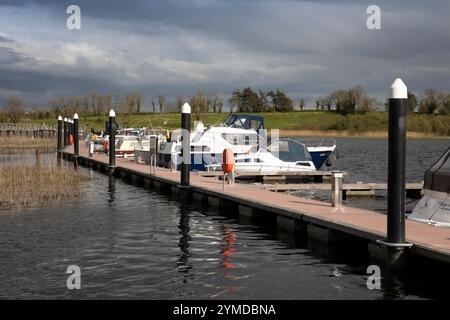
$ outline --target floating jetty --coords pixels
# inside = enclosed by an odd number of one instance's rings
[[[328,183],[304,183],[302,184],[270,184],[254,185],[257,187],[265,190],[277,192],[290,192],[294,191],[317,190],[323,190],[332,191],[332,184]],[[343,199],[349,196],[365,196],[374,195],[377,190],[387,190],[387,183],[346,183],[342,184]],[[411,198],[418,199],[421,197],[421,192],[423,188],[423,182],[419,182],[417,183],[406,183],[406,195]]]
[[[319,170],[317,171],[291,172],[287,173],[283,175],[257,175],[253,172],[241,172],[235,174],[236,178],[244,178],[259,179],[265,181],[282,181],[302,179],[312,178],[316,182],[321,182],[327,178],[331,178],[333,172],[329,171]],[[219,177],[223,176],[223,173],[219,171],[199,171],[195,173],[200,176],[209,177]],[[345,175],[348,173],[344,172],[342,173]]]
[[[89,157],[86,142],[80,142],[79,153],[76,158],[77,163],[130,181],[134,184],[149,188],[154,188],[163,192],[169,192],[183,201],[190,200],[223,210],[230,216],[238,218],[240,222],[256,223],[263,221],[277,227],[280,232],[294,236],[299,233],[306,233],[309,238],[327,243],[364,243],[372,258],[386,261],[387,249],[381,241],[386,240],[387,228],[387,216],[373,211],[345,206],[333,207],[330,203],[313,200],[283,193],[273,192],[247,184],[237,183],[233,185],[226,185],[223,190],[223,183],[217,179],[193,173],[190,174],[190,186],[180,186],[180,172],[158,167],[152,168],[148,165],[135,163],[125,159],[116,159],[115,166],[110,166],[106,154],[94,154]],[[424,257],[450,264],[450,228],[443,228],[406,220],[406,240],[409,246],[405,248],[406,258],[415,256]],[[74,160],[74,146],[68,146],[61,150],[62,157],[67,160]]]

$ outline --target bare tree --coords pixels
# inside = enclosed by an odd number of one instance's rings
[[[305,100],[304,98],[300,98],[298,103],[299,103],[300,112],[301,111],[303,111],[305,104]]]
[[[182,96],[178,96],[176,97],[175,106],[177,111],[180,112],[181,112],[182,107],[184,103],[184,97]]]
[[[212,100],[213,108],[214,112],[218,112],[220,113],[222,112],[223,104],[223,99],[222,97],[218,95],[214,95]]]
[[[189,99],[189,103],[192,108],[192,110],[195,114],[196,116],[196,120],[200,120],[200,114],[203,112],[207,112],[208,107],[207,106],[207,100],[203,92],[198,92],[197,94],[193,96]]]
[[[206,98],[207,112],[211,112],[211,111],[215,113],[217,112],[221,112],[223,105],[223,98],[220,96],[216,94],[211,95],[210,93]]]
[[[25,113],[23,102],[20,98],[16,97],[9,97],[6,102],[6,104],[4,107],[4,111],[6,115],[10,122],[14,123],[18,123],[24,115]]]
[[[163,95],[158,95],[158,101],[160,109],[160,111],[162,114],[165,110],[165,96]]]

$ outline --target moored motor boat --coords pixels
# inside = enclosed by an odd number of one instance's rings
[[[190,134],[191,146],[191,170],[196,171],[201,171],[205,170],[205,166],[213,164],[219,164],[221,160],[221,156],[224,149],[231,149],[236,156],[247,155],[251,152],[255,152],[261,149],[269,149],[273,155],[285,162],[294,162],[303,158],[303,148],[305,144],[297,143],[292,139],[280,139],[277,141],[272,141],[269,145],[264,130],[264,118],[258,115],[240,114],[230,114],[227,118],[221,125],[205,128],[201,122],[198,122],[194,131]],[[174,131],[169,142],[161,143],[158,156],[158,162],[160,166],[171,167],[181,151],[181,133],[178,131]],[[334,142],[329,146],[322,144],[306,145],[306,151],[314,165],[314,168],[318,170],[325,164],[330,165],[332,155],[337,147]],[[283,152],[273,152],[276,148],[285,149]],[[300,149],[297,145],[301,145]]]
[[[415,207],[410,215],[408,215],[408,219],[438,226],[450,227],[450,148],[445,152],[441,157],[432,167],[425,172],[424,183],[423,196]]]
[[[316,171],[314,164],[311,160],[311,158],[305,148],[304,158],[289,162],[284,161],[272,154],[272,152],[266,150],[262,150],[244,155],[239,155],[235,157],[234,171],[236,175],[243,176],[253,176],[276,175],[286,175],[305,172],[312,172]],[[221,164],[212,164],[205,167],[210,171],[221,171]]]

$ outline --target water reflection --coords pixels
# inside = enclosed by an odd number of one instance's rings
[[[236,236],[232,229],[225,225],[220,229],[222,229],[223,237],[224,242],[222,244],[221,253],[223,257],[220,264],[223,268],[228,269],[233,269],[236,267],[231,261],[232,255],[235,250],[236,249],[232,246],[236,241]]]
[[[187,275],[189,271],[192,267],[189,262],[190,253],[189,251],[190,241],[192,240],[190,234],[190,227],[189,222],[190,218],[189,213],[190,211],[187,204],[181,203],[179,206],[179,210],[180,218],[178,227],[180,236],[178,245],[181,251],[177,263],[177,270],[184,274],[183,283],[187,283]]]
[[[395,272],[390,272],[386,270],[386,272],[382,272],[382,281],[381,281],[383,289],[383,299],[390,299],[388,300],[395,299],[404,299],[407,295],[405,291],[404,281],[401,280],[399,275]]]
[[[233,271],[237,266],[233,261],[233,256],[236,252],[236,248],[234,246],[237,240],[237,236],[233,229],[225,224],[219,227],[222,235],[223,240],[220,247],[220,253],[222,257],[219,264],[221,268],[221,273],[225,279],[224,285],[220,286],[223,290],[215,296],[220,298],[222,296],[234,295],[237,291],[237,287],[234,283],[239,280],[239,277],[234,274]]]
[[[116,197],[116,184],[115,177],[111,176],[109,176],[108,185],[108,207],[113,207]]]

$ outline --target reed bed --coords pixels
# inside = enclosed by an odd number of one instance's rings
[[[44,205],[62,200],[72,199],[83,194],[81,187],[82,183],[91,179],[72,169],[55,166],[45,166],[39,167],[21,164],[22,165],[16,165],[0,167],[0,207],[6,208],[35,207]]]
[[[27,137],[13,136],[11,137],[0,137],[0,153],[5,154],[20,154],[29,152],[30,149],[38,149],[42,153],[50,153],[56,151],[56,139],[50,138],[35,138]]]

